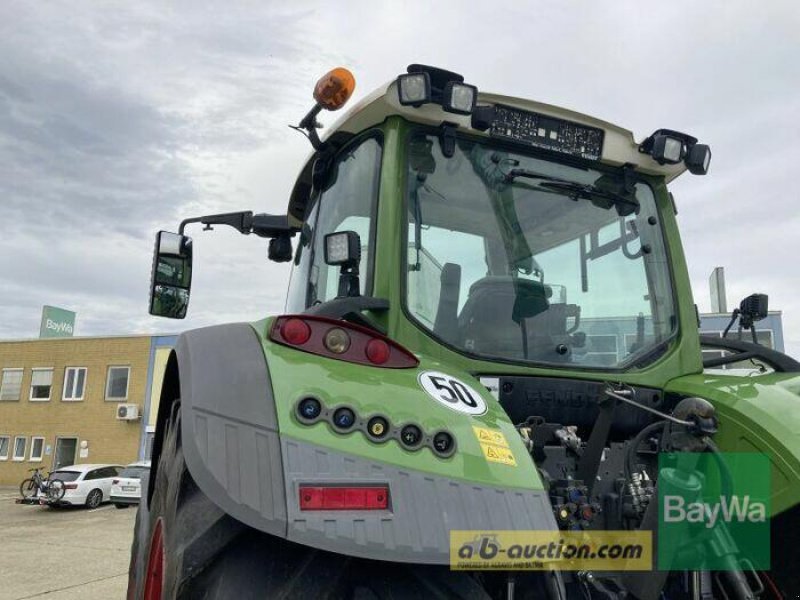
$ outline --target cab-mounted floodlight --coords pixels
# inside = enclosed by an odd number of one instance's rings
[[[688,151],[685,161],[686,166],[691,173],[698,175],[705,175],[708,171],[710,165],[711,155],[710,146],[703,144],[694,144]]]
[[[470,115],[475,108],[477,100],[477,87],[465,83],[462,75],[442,69],[425,65],[413,64],[407,68],[407,73],[398,76],[397,81],[398,98],[401,105],[418,107],[428,103],[439,103],[445,111],[457,114]]]
[[[445,86],[443,93],[442,106],[445,111],[457,114],[470,115],[473,111],[475,107],[477,99],[477,87],[463,83],[453,82],[448,82]]]
[[[420,106],[431,101],[431,85],[429,73],[410,73],[399,76],[397,80],[398,86],[398,91],[400,104],[406,106]]]
[[[324,236],[324,256],[326,264],[333,266],[340,266],[340,274],[337,298],[360,296],[359,266],[361,255],[361,242],[360,237],[355,231],[343,231],[328,234]]]
[[[689,171],[694,174],[705,175],[710,165],[711,155],[710,146],[703,144],[698,144],[696,138],[680,132],[666,129],[659,129],[641,143],[639,152],[650,154],[659,165],[685,163]]]
[[[342,266],[351,267],[356,265],[360,262],[361,246],[359,236],[356,232],[350,231],[343,231],[341,232],[336,232],[325,235],[324,242],[324,252],[326,264],[333,266]]]

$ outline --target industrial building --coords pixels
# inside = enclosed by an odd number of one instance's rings
[[[28,476],[31,469],[41,467],[48,471],[74,463],[103,463],[126,464],[148,456],[154,429],[160,383],[169,350],[175,342],[175,336],[104,336],[0,341],[0,485],[16,485]]]

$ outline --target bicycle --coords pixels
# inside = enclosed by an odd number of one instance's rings
[[[24,480],[20,485],[20,493],[23,499],[27,499],[35,497],[41,494],[50,502],[56,502],[62,498],[66,492],[64,481],[60,479],[45,479],[42,475],[40,471],[42,467],[31,469],[28,470],[34,472],[33,476]]]

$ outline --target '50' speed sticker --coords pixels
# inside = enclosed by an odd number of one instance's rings
[[[423,389],[434,399],[441,404],[452,410],[465,414],[476,416],[486,414],[487,406],[481,395],[474,389],[462,381],[444,373],[433,371],[425,371],[419,375],[419,382]]]

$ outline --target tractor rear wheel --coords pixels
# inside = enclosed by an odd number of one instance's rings
[[[137,516],[129,578],[128,600],[192,598],[334,598],[366,600],[416,598],[464,598],[482,600],[490,597],[475,578],[467,574],[450,571],[447,566],[410,565],[358,559],[314,549],[257,531],[232,518],[210,501],[197,486],[185,465],[180,434],[180,404],[176,400],[165,432],[149,511],[144,494]]]

